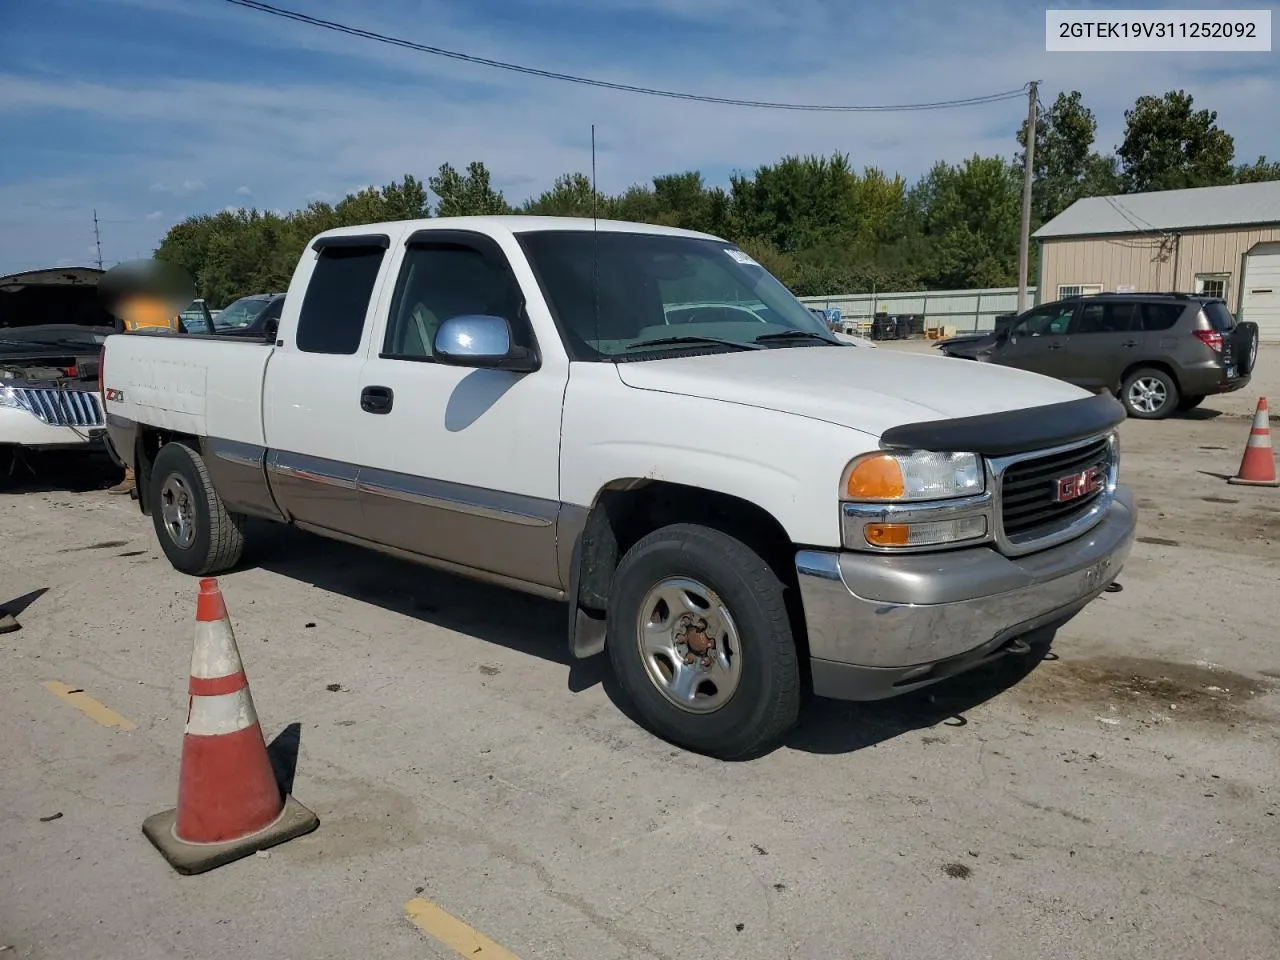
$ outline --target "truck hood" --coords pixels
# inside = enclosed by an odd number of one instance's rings
[[[616,364],[621,381],[632,388],[684,395],[790,413],[843,426],[877,437],[889,428],[903,424],[987,414],[1070,401],[1091,395],[1086,391],[1060,380],[1009,368],[938,356],[885,350],[825,347],[802,347],[676,357]]]

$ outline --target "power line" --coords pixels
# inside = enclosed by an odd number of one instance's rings
[[[623,92],[721,105],[796,111],[853,113],[858,112],[897,112],[948,109],[993,103],[1022,98],[1027,90],[1026,86],[1013,90],[973,97],[924,103],[881,105],[838,105],[791,103],[749,100],[702,95],[620,83],[550,71],[477,56],[398,38],[314,17],[254,0],[225,0],[230,3],[260,12],[348,35],[376,41],[401,48],[532,76]]]

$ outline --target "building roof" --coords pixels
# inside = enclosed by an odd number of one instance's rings
[[[1077,201],[1034,233],[1035,238],[1047,238],[1111,234],[1127,234],[1263,224],[1280,224],[1280,181],[1265,182],[1088,198]]]

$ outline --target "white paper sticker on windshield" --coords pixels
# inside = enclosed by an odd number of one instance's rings
[[[725,251],[732,259],[741,264],[755,266],[759,266],[752,258],[740,249],[730,248],[726,248]]]

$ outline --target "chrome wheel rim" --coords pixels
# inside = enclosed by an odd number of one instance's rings
[[[728,608],[715,592],[696,580],[688,578],[668,578],[656,584],[647,591],[641,604],[637,624],[638,647],[647,677],[656,689],[674,706],[689,713],[704,714],[715,712],[727,704],[739,687],[742,673],[741,645],[738,631]]]
[[[195,541],[195,527],[194,504],[190,488],[182,477],[176,474],[171,474],[166,478],[161,487],[159,500],[162,520],[167,533],[174,544],[183,549],[189,549]]]
[[[1161,409],[1168,401],[1168,391],[1163,381],[1154,377],[1143,377],[1134,381],[1130,386],[1128,392],[1128,400],[1131,407],[1136,410],[1143,413],[1154,413]]]

